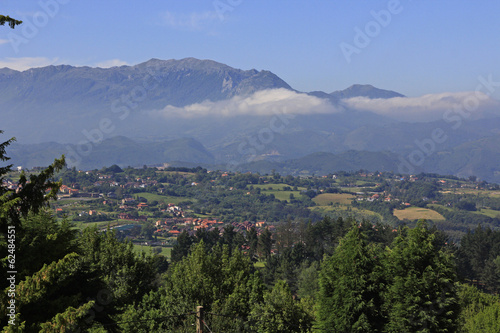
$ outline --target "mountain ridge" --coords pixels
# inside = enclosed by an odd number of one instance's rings
[[[285,161],[306,167],[306,164],[292,161],[319,151],[339,155],[352,150],[365,151],[364,156],[375,165],[392,165],[393,157],[381,152],[385,150],[406,157],[417,149],[416,141],[426,140],[437,127],[447,132],[447,142],[440,143],[425,162],[425,170],[432,172],[440,170],[466,175],[473,173],[491,180],[500,180],[500,170],[488,155],[496,156],[494,141],[480,140],[497,135],[500,117],[485,119],[466,119],[457,131],[443,120],[420,123],[406,123],[386,115],[350,107],[344,101],[358,97],[381,102],[386,99],[405,96],[395,91],[380,89],[368,84],[355,84],[345,89],[328,93],[320,91],[302,93],[294,89],[271,71],[251,69],[247,70],[237,69],[216,61],[191,58],[163,60],[153,58],[139,64],[102,68],[61,65],[29,69],[23,72],[0,68],[0,107],[5,137],[17,136],[19,143],[39,143],[33,146],[18,146],[15,161],[21,165],[30,165],[29,159],[40,164],[48,164],[47,157],[67,152],[67,146],[74,149],[88,145],[93,149],[93,156],[82,156],[82,166],[102,167],[113,155],[119,163],[136,164],[142,158],[144,164],[177,161],[220,164],[235,163],[240,166],[249,162],[270,163],[281,163]],[[126,144],[121,139],[116,149],[122,156],[115,156],[110,139],[119,136],[133,139]],[[486,153],[475,155],[482,163],[471,163],[465,156],[479,149]],[[355,163],[347,164],[325,159],[330,166],[355,167]],[[40,144],[49,141],[70,143],[66,145]],[[184,113],[194,109],[196,117],[184,117]],[[343,156],[354,161],[357,154]],[[363,159],[358,159],[359,168],[364,168]],[[234,112],[245,108],[255,112]],[[217,108],[224,110],[230,117],[218,112]],[[477,141],[476,147],[465,145]],[[311,165],[312,169],[321,170],[319,166]],[[313,159],[321,160],[318,155],[312,155]],[[288,114],[290,109],[297,113]]]

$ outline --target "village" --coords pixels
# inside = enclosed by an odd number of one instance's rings
[[[116,165],[98,170],[82,171],[74,168],[65,170],[57,176],[62,181],[57,200],[50,205],[58,219],[69,219],[79,230],[92,225],[102,230],[114,229],[121,238],[128,238],[137,245],[171,247],[185,230],[192,237],[201,229],[222,235],[226,226],[230,225],[234,231],[244,235],[253,227],[260,235],[265,228],[274,233],[276,226],[287,220],[317,221],[326,215],[334,217],[354,217],[374,223],[383,222],[396,226],[423,218],[439,223],[446,220],[458,196],[463,200],[473,193],[490,196],[499,185],[453,177],[436,178],[431,175],[401,175],[388,173],[360,171],[354,172],[339,172],[331,175],[299,177],[208,170],[201,168],[173,168],[166,166],[122,169]],[[18,190],[16,179],[22,171],[29,175],[38,171],[17,169],[3,180],[3,186],[12,191]],[[474,214],[474,218],[495,218],[496,212],[489,207],[484,207],[482,217]],[[467,230],[460,226],[458,233],[462,234]]]

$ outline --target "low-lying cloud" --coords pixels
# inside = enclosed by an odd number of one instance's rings
[[[402,121],[421,122],[432,121],[442,119],[444,114],[448,111],[452,110],[463,109],[470,113],[472,118],[478,118],[483,117],[491,112],[500,111],[500,103],[481,92],[461,92],[457,93],[450,93],[430,94],[417,97],[398,97],[386,99],[372,99],[365,97],[356,97],[342,100],[345,107],[358,110],[367,111],[386,116]]]
[[[442,119],[446,112],[460,110],[464,110],[471,115],[471,119],[481,118],[493,113],[500,114],[500,102],[493,99],[481,92],[467,92],[430,94],[419,97],[398,97],[386,99],[372,99],[365,97],[356,97],[342,100],[341,105],[333,105],[329,100],[281,88],[259,91],[247,96],[237,96],[221,101],[206,101],[189,105],[184,107],[177,107],[169,105],[160,110],[149,111],[150,116],[170,118],[174,117],[191,118],[208,116],[215,117],[227,117],[247,115],[264,116],[279,114],[307,115],[312,114],[331,114],[339,112],[347,108],[353,110],[366,111],[392,118],[399,121],[418,122],[426,122]]]
[[[158,117],[183,117],[187,118],[208,116],[217,117],[225,117],[246,115],[265,116],[277,114],[292,114],[297,115],[334,113],[339,111],[339,108],[332,105],[328,100],[281,88],[279,89],[274,89],[258,91],[248,96],[236,96],[230,99],[216,102],[207,101],[190,105],[183,107],[167,106],[161,110],[150,111],[150,115]]]
[[[59,63],[59,58],[51,58],[53,59],[42,57],[28,57],[12,58],[6,57],[8,58],[0,58],[0,68],[6,67],[11,69],[20,71],[24,71],[31,68],[43,67]]]
[[[111,60],[106,60],[95,64],[95,67],[104,68],[109,68],[123,66],[125,65],[127,66],[131,65],[129,64],[125,61],[118,59],[109,59]]]

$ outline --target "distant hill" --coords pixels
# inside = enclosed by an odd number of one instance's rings
[[[387,152],[347,151],[337,154],[321,152],[315,153],[296,159],[290,160],[283,162],[259,161],[237,166],[237,169],[243,171],[251,171],[263,173],[270,173],[274,170],[281,174],[304,175],[324,175],[338,171],[354,171],[362,169],[372,171],[389,171],[398,172],[398,155],[393,153]]]
[[[115,164],[123,167],[159,164],[176,161],[189,161],[197,164],[214,163],[214,158],[205,148],[202,144],[193,139],[187,138],[161,142],[137,142],[125,137],[112,137],[92,146],[88,155],[84,154],[89,147],[72,144],[65,145],[56,143],[42,144],[30,144],[26,145],[13,143],[8,150],[8,155],[14,165],[30,168],[36,166],[47,166],[64,153],[69,164],[77,166],[81,170],[97,169]]]
[[[372,99],[379,99],[377,98],[386,99],[396,97],[406,97],[401,94],[394,91],[381,89],[375,87],[371,85],[355,84],[343,90],[335,91],[329,94],[321,91],[317,91],[311,92],[308,94],[318,97],[328,99],[334,103],[339,103],[342,99],[346,99],[356,97],[366,97]]]
[[[488,137],[464,143],[451,149],[441,151],[431,158],[428,164],[428,169],[433,170],[438,170],[442,173],[452,174],[466,178],[470,176],[477,176],[478,178],[492,182],[500,183],[500,135]]]

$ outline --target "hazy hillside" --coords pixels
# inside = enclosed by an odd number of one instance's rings
[[[74,165],[83,170],[94,169],[115,164],[122,166],[137,166],[159,164],[175,161],[188,161],[201,164],[214,162],[213,156],[198,142],[192,139],[180,139],[162,142],[148,142],[140,143],[124,137],[116,137],[104,140],[99,144],[94,145],[88,154],[85,154],[87,147],[70,144],[65,145],[56,143],[32,145],[12,144],[8,151],[12,163],[25,167],[44,166],[49,165],[54,159],[64,154],[69,164]]]

